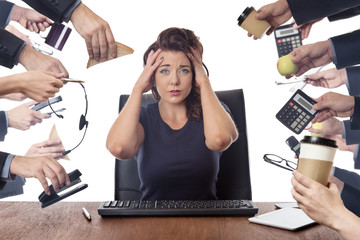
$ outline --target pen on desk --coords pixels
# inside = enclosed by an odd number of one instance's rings
[[[91,216],[88,211],[84,208],[82,208],[83,213],[88,220],[91,221]]]

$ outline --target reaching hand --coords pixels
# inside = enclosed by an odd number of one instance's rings
[[[61,87],[63,87],[63,82],[58,79],[64,76],[61,74],[56,74],[51,72],[41,71],[30,71],[24,73],[13,75],[14,79],[15,80],[19,81],[20,90],[23,94],[32,99],[38,102],[44,101],[51,97],[54,97]]]
[[[313,105],[313,109],[316,110],[321,110],[321,112],[315,116],[315,118],[311,121],[312,123],[325,121],[327,119],[334,116],[335,117],[349,117],[353,115],[355,101],[353,96],[348,96],[337,93],[332,92],[328,92],[316,99],[314,100],[318,103]]]
[[[291,181],[293,188],[291,191],[293,197],[297,202],[299,206],[307,215],[318,223],[323,224],[327,226],[332,227],[335,220],[339,218],[339,214],[347,211],[341,199],[339,191],[335,183],[329,183],[329,188],[328,188],[317,182],[303,175],[299,171],[295,170],[292,177]]]
[[[268,30],[266,34],[269,35],[274,31],[274,29],[286,22],[292,17],[288,4],[286,0],[277,0],[279,1],[264,6],[259,9],[257,14],[256,17],[258,20],[266,20],[271,26],[269,30]],[[250,37],[252,36],[249,32],[248,35]],[[258,39],[255,36],[254,39]]]
[[[8,24],[5,29],[19,38],[25,42],[27,46],[31,47],[33,46],[29,38],[29,36],[24,34],[11,25],[9,24]]]
[[[32,32],[35,32],[44,31],[49,27],[52,22],[50,19],[39,13],[34,10],[17,6],[18,5],[14,5],[13,10],[11,14],[11,20],[16,21],[20,24],[25,28]]]
[[[108,23],[101,18],[92,11],[85,5],[81,2],[73,12],[71,16],[71,21],[76,30],[85,40],[89,56],[92,60],[94,57],[96,61],[104,61],[108,60],[108,51],[114,59],[117,55],[117,48],[113,34]]]
[[[300,25],[298,25],[294,22],[293,28],[296,29],[300,29],[301,31],[301,37],[303,41],[305,39],[308,38],[310,31],[313,25],[317,22],[321,21],[323,18],[319,19]]]
[[[7,94],[0,96],[0,98],[6,99],[14,101],[22,101],[26,99],[27,98],[24,94],[20,93],[9,93],[11,94]]]
[[[18,175],[27,178],[34,177],[38,179],[43,187],[46,194],[50,195],[50,189],[47,182],[46,178],[49,178],[53,186],[55,191],[58,192],[60,187],[65,186],[63,184],[70,185],[70,180],[65,170],[56,160],[49,156],[31,157],[15,156],[12,161],[10,168],[10,173]]]
[[[60,139],[50,139],[43,142],[34,144],[31,146],[25,155],[27,157],[49,156],[50,156],[57,160],[61,159],[63,157],[62,154],[65,150]]]
[[[314,86],[319,86],[325,88],[336,88],[344,84],[346,84],[347,80],[347,76],[346,69],[342,69],[338,70],[336,68],[332,68],[327,70],[318,72],[307,76],[308,80],[305,82]]]
[[[9,128],[10,127],[15,128],[21,130],[27,130],[32,126],[38,123],[42,123],[42,119],[48,118],[52,117],[48,114],[45,114],[28,108],[36,103],[35,101],[30,101],[32,102],[25,103],[15,108],[8,111]]]
[[[297,77],[308,71],[310,69],[328,64],[333,60],[333,54],[331,44],[329,40],[318,42],[311,44],[300,46],[290,53],[290,55],[293,55],[292,62],[298,65],[299,68],[296,74]]]
[[[57,59],[39,52],[32,48],[28,46],[25,46],[21,52],[19,56],[19,63],[23,65],[28,71],[40,70],[63,74],[62,78],[63,77],[69,77],[69,74],[61,62]]]
[[[148,91],[152,88],[153,84],[151,81],[151,78],[156,70],[160,65],[163,61],[163,57],[158,60],[156,60],[160,53],[161,53],[161,49],[158,49],[155,53],[152,49],[148,55],[147,61],[143,71],[136,83],[134,88],[136,88],[143,93],[147,92]]]
[[[310,127],[309,132],[313,133],[326,135],[329,136],[338,135],[343,133],[342,122],[337,119],[333,117],[322,122],[322,128],[320,129],[311,128]]]

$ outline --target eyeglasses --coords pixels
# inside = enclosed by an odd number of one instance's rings
[[[284,169],[291,171],[295,170],[297,168],[297,164],[289,160],[284,159],[279,156],[272,154],[265,154],[263,158],[264,160],[265,161],[271,164],[273,164]],[[285,162],[286,165],[280,163]]]

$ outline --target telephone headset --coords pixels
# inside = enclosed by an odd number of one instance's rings
[[[67,150],[62,153],[62,156],[65,156],[75,149],[81,144],[85,137],[88,126],[88,122],[86,119],[86,117],[88,109],[88,103],[87,94],[84,86],[81,82],[77,82],[80,84],[84,91],[86,105],[85,109],[85,113],[81,115],[79,123],[79,129],[80,131],[85,127],[84,133],[82,138],[80,142],[74,147],[70,150]],[[48,100],[47,103],[51,109],[54,114],[59,118],[63,119],[64,118],[63,115],[59,114],[55,111],[53,109],[51,105],[51,100]]]

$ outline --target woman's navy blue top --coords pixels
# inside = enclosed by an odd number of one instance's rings
[[[135,158],[138,163],[138,170],[141,183],[140,189],[142,193],[142,200],[206,200],[217,199],[216,190],[217,177],[219,170],[219,160],[222,152],[216,152],[208,149],[205,143],[204,128],[203,120],[195,121],[188,120],[186,124],[179,130],[171,129],[161,118],[157,102],[141,108],[140,118],[140,122],[144,129],[145,135],[144,141]],[[230,112],[227,106],[223,104],[226,110]]]

